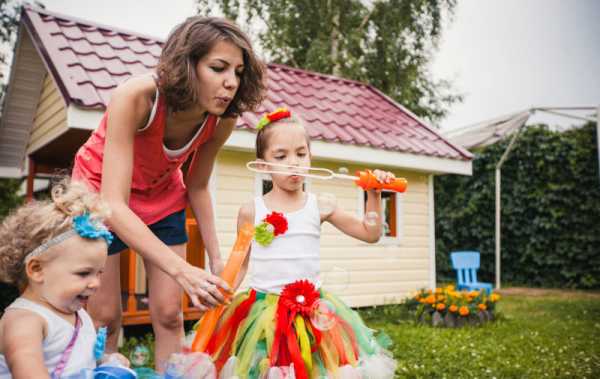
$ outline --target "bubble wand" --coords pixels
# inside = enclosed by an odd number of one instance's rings
[[[365,190],[370,190],[374,189],[381,190],[388,190],[396,192],[405,192],[408,184],[406,178],[395,178],[392,182],[388,183],[380,182],[374,174],[369,170],[357,171],[355,175],[349,175],[336,173],[329,169],[312,167],[301,167],[276,163],[260,161],[251,161],[246,164],[247,169],[259,173],[282,174],[296,175],[311,178],[327,180],[336,179],[352,180],[357,185]],[[268,166],[275,169],[270,169],[263,166]]]
[[[232,287],[247,255],[254,235],[254,227],[250,224],[246,224],[241,227],[234,245],[231,252],[228,260],[221,274],[221,278],[225,280],[228,285]],[[216,327],[217,323],[225,308],[224,305],[220,305],[205,313],[199,322],[191,348],[192,352],[205,352],[208,343]],[[223,290],[220,291],[224,294]]]

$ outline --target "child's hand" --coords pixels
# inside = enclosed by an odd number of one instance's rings
[[[223,270],[225,265],[223,261],[220,259],[214,259],[209,262],[211,272],[213,275],[220,276],[220,275]]]
[[[394,181],[396,178],[394,174],[388,171],[378,170],[380,169],[376,169],[371,173],[373,173],[378,181],[382,183],[388,184]]]

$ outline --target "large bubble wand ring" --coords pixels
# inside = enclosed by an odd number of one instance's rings
[[[337,173],[329,169],[312,167],[304,167],[261,161],[251,161],[246,164],[247,169],[258,173],[273,174],[281,174],[296,175],[310,178],[326,180],[336,179],[351,180],[357,185],[365,190],[370,190],[374,189],[381,190],[387,190],[395,192],[405,192],[408,183],[405,178],[395,178],[391,183],[385,183],[378,181],[375,175],[369,170],[356,171],[356,175],[349,175]]]

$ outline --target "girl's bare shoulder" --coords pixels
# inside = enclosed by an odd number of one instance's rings
[[[9,341],[13,340],[13,336],[30,335],[41,334],[42,338],[45,338],[47,329],[47,324],[45,319],[37,313],[24,309],[10,309],[3,314],[0,320],[0,353],[3,353],[5,348],[4,344],[7,340]]]
[[[151,108],[156,95],[156,83],[154,77],[150,74],[146,74],[131,78],[119,84],[113,92],[111,99],[111,103],[116,100],[122,101],[126,101],[130,103],[134,103],[136,107]]]

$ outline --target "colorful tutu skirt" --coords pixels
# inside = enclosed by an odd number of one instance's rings
[[[262,293],[251,290],[238,294],[224,313],[207,346],[207,353],[211,355],[219,373],[219,378],[295,378],[299,379],[318,378],[364,378],[394,378],[396,363],[384,345],[385,338],[375,338],[374,331],[365,326],[358,314],[333,295],[323,290],[318,290],[308,281],[297,281],[286,286],[280,295]]]

